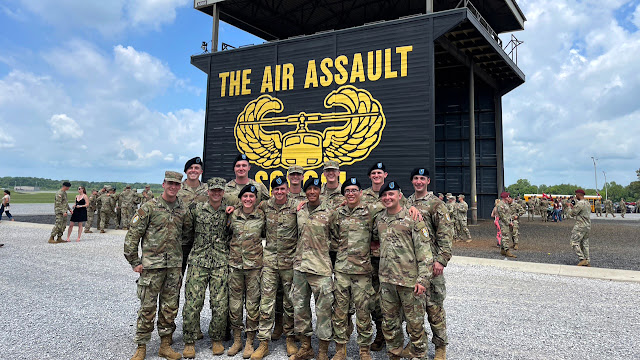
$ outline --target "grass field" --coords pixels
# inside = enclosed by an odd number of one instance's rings
[[[39,203],[48,203],[53,204],[54,202],[55,192],[48,192],[26,193],[22,192],[12,191],[10,197],[11,195],[11,204]],[[67,192],[68,200],[72,202],[74,201],[74,197]]]

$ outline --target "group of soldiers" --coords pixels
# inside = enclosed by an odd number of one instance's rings
[[[128,229],[130,220],[139,206],[155,197],[148,184],[140,194],[136,189],[132,189],[131,185],[126,185],[124,190],[120,193],[116,193],[116,188],[109,185],[105,185],[101,190],[92,189],[91,194],[88,194],[89,201],[87,207],[87,220],[84,225],[84,233],[93,233],[90,229],[97,211],[96,228],[103,234],[113,220],[117,229]],[[71,186],[71,182],[65,181],[62,185],[61,189],[56,192],[54,204],[54,210],[56,217],[55,225],[50,234],[49,243],[61,243],[65,242],[62,237],[66,224],[67,214],[70,214],[72,210],[68,203],[67,192]]]
[[[363,190],[359,179],[353,177],[341,184],[339,163],[327,160],[322,167],[326,183],[315,177],[305,179],[302,166],[290,166],[286,176],[273,177],[271,184],[272,196],[264,185],[249,178],[250,163],[245,155],[239,155],[233,163],[235,178],[229,182],[216,177],[200,183],[203,166],[201,158],[193,158],[185,164],[186,181],[178,172],[166,171],[163,183],[164,193],[139,207],[131,221],[124,245],[124,256],[139,276],[136,284],[140,305],[134,341],[139,345],[131,360],[144,360],[156,317],[161,343],[158,355],[167,359],[196,358],[195,342],[201,338],[200,315],[208,287],[212,315],[208,329],[214,355],[224,354],[225,330],[231,327],[233,343],[226,353],[231,357],[241,351],[245,359],[260,360],[269,354],[269,342],[285,335],[287,353],[291,360],[329,359],[329,343],[336,342],[334,360],[346,360],[346,346],[354,327],[352,320],[354,314],[360,359],[371,359],[371,351],[381,351],[385,345],[390,359],[427,357],[427,334],[424,327],[425,312],[431,327],[436,350],[435,359],[445,359],[447,346],[446,315],[443,304],[446,293],[443,271],[451,257],[454,226],[448,207],[426,188],[430,182],[428,169],[418,167],[409,175],[415,193],[406,199],[396,181],[385,181],[388,175],[382,162],[375,163],[368,172],[372,187]],[[185,344],[182,354],[171,349],[183,275],[187,264],[183,311],[183,337]],[[315,299],[316,330],[319,346],[317,355],[311,345],[312,330],[311,294]],[[404,319],[410,342],[405,347],[402,325]],[[243,310],[247,319],[243,325]]]
[[[519,198],[515,201],[508,192],[501,192],[500,199],[496,200],[496,204],[492,216],[497,217],[501,238],[500,243],[498,244],[501,250],[501,255],[513,258],[517,258],[518,257],[509,250],[518,250],[519,246],[519,232],[520,218],[525,212],[523,205]]]
[[[469,207],[465,200],[465,195],[459,194],[457,198],[450,193],[446,193],[446,197],[447,201],[444,203],[449,211],[449,214],[454,223],[454,241],[458,242],[459,241],[471,242],[472,240],[467,224],[467,214]],[[444,202],[445,197],[442,193],[438,193],[438,198]]]
[[[533,221],[535,215],[540,216],[543,222],[548,222],[554,207],[554,200],[546,198],[547,197],[540,198],[534,195],[526,202],[518,197],[517,202],[520,203],[523,208],[526,208],[528,215],[528,221]],[[574,198],[571,195],[558,198],[562,206],[559,216],[560,216],[565,220],[568,214],[569,205]]]

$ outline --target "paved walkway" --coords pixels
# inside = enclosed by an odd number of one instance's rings
[[[636,345],[640,340],[640,285],[634,272],[629,272],[624,280],[618,275],[607,275],[607,269],[575,268],[573,273],[567,266],[530,264],[512,261],[456,257],[446,269],[448,291],[446,303],[449,338],[448,356],[452,359],[640,359],[640,349]],[[85,234],[80,243],[46,244],[51,226],[3,221],[0,225],[0,241],[6,245],[0,249],[0,292],[2,296],[0,331],[4,334],[0,346],[0,354],[11,354],[12,359],[127,359],[134,351],[133,337],[138,303],[135,285],[136,276],[122,256],[124,231],[113,230],[105,234]],[[211,341],[206,336],[196,344],[197,359],[213,359],[210,350]],[[284,340],[271,343],[271,355],[266,359],[285,359]],[[183,350],[181,311],[178,317],[174,348]],[[157,359],[158,337],[154,334],[148,348],[148,359]],[[358,359],[354,333],[348,348],[349,359]],[[202,327],[205,331],[211,312],[205,309],[202,315]],[[589,275],[626,281],[614,281],[584,278]],[[386,355],[382,352],[373,354],[375,359],[387,359]],[[429,346],[429,358],[433,357],[433,345]],[[225,354],[217,359],[230,359]]]

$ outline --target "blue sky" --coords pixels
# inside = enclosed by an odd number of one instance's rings
[[[190,55],[201,53],[200,43],[211,38],[211,17],[194,10],[190,0],[85,1],[75,0],[15,1],[0,3],[0,153],[0,176],[24,176],[113,181],[153,181],[166,169],[181,169],[186,159],[202,153],[206,76],[190,64]],[[635,170],[639,168],[640,95],[640,1],[606,0],[573,1],[565,0],[520,0],[519,4],[528,20],[524,31],[514,34],[525,42],[519,49],[519,66],[527,75],[527,83],[503,97],[505,172],[506,185],[524,177],[536,184],[575,183],[589,188],[594,186],[592,155],[598,158],[599,185],[603,182],[601,169],[607,171],[607,180],[627,184],[635,179]],[[222,22],[220,41],[235,45],[257,44],[263,41]]]

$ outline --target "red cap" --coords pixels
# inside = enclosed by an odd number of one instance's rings
[[[585,192],[585,191],[581,189],[578,189],[574,191],[576,192],[574,193],[579,194],[583,194],[584,196]]]
[[[502,192],[500,196],[501,198],[505,199],[509,197],[510,195],[510,193],[508,192]]]

